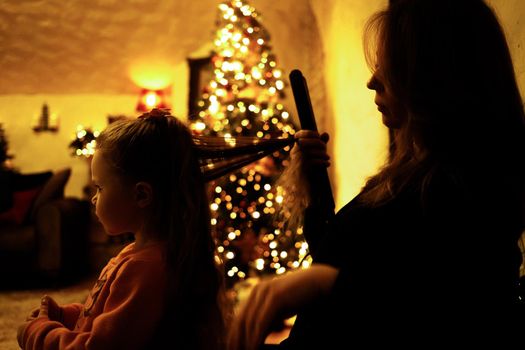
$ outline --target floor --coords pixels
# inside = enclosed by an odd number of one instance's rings
[[[88,277],[72,285],[63,287],[59,289],[48,288],[25,290],[0,290],[0,349],[5,350],[20,350],[16,340],[17,327],[22,323],[32,310],[40,305],[40,301],[43,295],[48,295],[54,298],[60,304],[78,302],[84,302],[95,280],[95,277]]]

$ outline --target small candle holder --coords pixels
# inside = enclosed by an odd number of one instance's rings
[[[42,107],[42,111],[40,116],[38,119],[37,124],[33,126],[33,131],[38,133],[39,132],[47,131],[50,132],[56,132],[59,130],[58,123],[58,117],[55,115],[50,115],[48,106],[45,102]]]

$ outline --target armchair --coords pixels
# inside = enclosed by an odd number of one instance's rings
[[[22,284],[29,285],[62,281],[78,276],[87,270],[87,236],[89,228],[89,202],[71,197],[64,197],[64,188],[72,171],[67,167],[54,173],[49,172],[36,174],[15,174],[8,183],[12,190],[12,198],[2,202],[12,202],[12,208],[0,214],[0,270],[4,283],[10,286]],[[38,182],[42,183],[30,189],[20,189],[30,183],[34,186]]]

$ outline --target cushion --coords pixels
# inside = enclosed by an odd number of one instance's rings
[[[35,200],[31,209],[31,219],[34,219],[39,208],[44,204],[54,200],[59,199],[64,197],[64,190],[68,180],[71,174],[71,168],[65,168],[55,172],[52,176],[44,185],[42,189]]]
[[[3,188],[0,192],[1,198],[0,200],[1,204],[0,222],[11,224],[21,224],[28,219],[31,207],[38,194],[45,184],[53,175],[51,171],[27,174],[22,174],[15,171],[5,171],[1,177]]]
[[[14,199],[13,196],[15,192],[29,190],[37,188],[41,188],[52,175],[51,171],[27,174],[22,174],[12,170],[0,169],[0,212],[5,212],[12,208]]]
[[[39,193],[41,188],[37,186],[37,188],[19,191],[15,191],[13,194],[13,203],[12,207],[8,210],[0,214],[0,222],[2,223],[15,224],[19,225],[23,223],[27,217],[32,204]]]
[[[12,185],[13,187],[13,191],[27,190],[32,189],[43,186],[52,176],[54,174],[50,171],[44,171],[46,172],[32,173],[27,174],[15,173],[13,175]]]

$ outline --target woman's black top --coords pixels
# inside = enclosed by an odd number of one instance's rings
[[[518,323],[525,320],[518,294],[519,267],[522,262],[517,240],[523,229],[523,221],[519,219],[511,203],[495,203],[485,198],[482,192],[475,194],[446,175],[432,179],[424,197],[416,188],[407,188],[395,198],[380,206],[372,207],[362,204],[359,195],[340,210],[330,224],[315,260],[338,267],[340,271],[330,296],[298,314],[291,336],[280,345],[291,349],[372,348],[376,345],[395,345],[424,348],[434,345],[449,346],[463,344],[490,344],[488,341],[511,342],[514,336],[525,337],[525,328]]]

